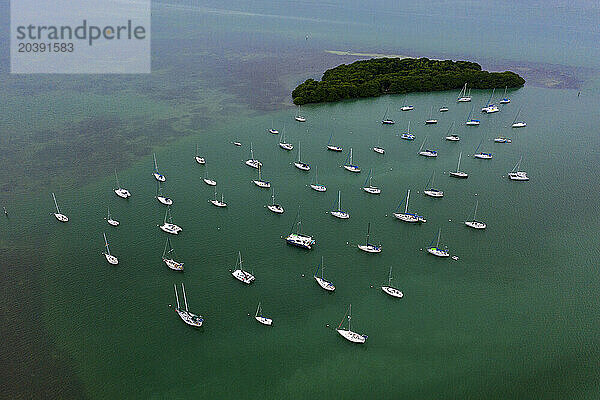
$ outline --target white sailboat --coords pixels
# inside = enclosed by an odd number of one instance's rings
[[[483,137],[475,150],[473,157],[475,158],[482,159],[492,159],[492,157],[493,157],[491,153],[483,152],[478,152],[479,149],[483,141]]]
[[[460,171],[460,165],[462,154],[462,152],[460,152],[458,160],[457,169],[456,171],[450,171],[449,174],[452,177],[465,179],[468,178],[468,174],[465,172]]]
[[[389,105],[386,109],[386,111],[382,120],[382,124],[385,124],[390,125],[395,123],[392,119],[388,118],[387,115],[389,111]]]
[[[170,206],[167,206],[163,223],[163,225],[160,225],[160,229],[167,233],[176,235],[183,230],[182,229],[182,228],[172,222],[172,219],[171,210]]]
[[[449,111],[449,108],[447,106],[443,106],[439,108],[439,112],[445,112]]]
[[[512,143],[512,139],[505,137],[502,136],[494,138],[494,142],[497,143]]]
[[[495,88],[494,88],[486,106],[482,108],[482,112],[489,114],[497,112],[501,111],[497,108],[499,107],[492,103],[492,102],[495,91]]]
[[[470,90],[468,95],[467,93],[467,84],[466,82],[464,86],[461,90],[458,96],[457,101],[458,102],[469,102],[471,101]]]
[[[222,207],[220,208],[227,207],[227,203],[225,202],[224,201],[224,197],[223,192],[220,200],[217,199],[217,192],[215,187],[214,195],[214,199],[210,200],[209,201],[209,202],[217,207]]]
[[[451,141],[459,141],[460,139],[460,137],[454,133],[455,122],[453,121],[449,128],[447,133],[445,137],[446,140]]]
[[[242,143],[238,141],[235,141],[231,143],[235,144],[234,145],[238,147],[242,146]]]
[[[306,118],[304,116],[300,115],[300,106],[298,106],[297,110],[297,114],[295,116],[295,120],[298,122],[306,122]]]
[[[402,111],[409,111],[414,110],[414,106],[412,105],[406,104],[406,97],[405,96],[403,103],[405,103],[400,109]]]
[[[279,131],[275,129],[274,128],[274,122],[272,119],[272,125],[270,129],[268,129],[268,132],[272,134],[279,134]]]
[[[198,149],[198,145],[196,145],[196,150],[195,157],[194,157],[196,162],[199,164],[204,165],[206,162],[204,157],[200,157],[199,154]]]
[[[480,120],[474,119],[472,117],[473,107],[472,107],[466,122],[465,121],[465,125],[470,126],[476,126],[480,125]]]
[[[372,169],[370,169],[369,174],[365,181],[363,188],[364,191],[371,194],[379,194],[381,193],[381,189],[372,185]]]
[[[235,269],[232,273],[232,276],[236,279],[246,284],[251,284],[255,279],[254,275],[244,270],[242,261],[241,252],[238,252],[238,257]]]
[[[368,229],[366,237],[366,241],[364,245],[358,245],[357,247],[361,250],[370,253],[379,253],[383,250],[381,244],[377,245],[370,243],[369,244],[370,234],[370,221],[368,224]]]
[[[111,215],[109,207],[108,209],[108,213],[106,219],[109,225],[114,226],[119,226],[119,221],[112,218]]]
[[[288,244],[298,247],[310,250],[312,249],[312,247],[316,242],[311,236],[305,235],[301,233],[301,229],[300,210],[298,209],[297,215],[291,230],[289,234],[285,239]],[[296,233],[292,232],[295,224],[297,227]]]
[[[405,209],[403,213],[397,211],[400,209],[402,202],[400,202],[394,213],[393,212],[394,217],[402,221],[412,223],[425,223],[426,219],[422,216],[415,213],[409,213],[408,210],[410,195],[410,189],[408,189],[406,198],[405,199]]]
[[[294,163],[295,167],[301,170],[305,171],[309,171],[311,169],[310,168],[309,164],[302,162],[301,159],[300,143],[299,142],[298,149],[298,160],[295,162]]]
[[[258,171],[258,178],[257,180],[253,180],[253,183],[257,186],[261,188],[270,188],[271,186],[270,182],[262,180],[261,173],[261,169],[259,166]]]
[[[485,229],[487,225],[483,222],[476,220],[476,215],[478,207],[478,200],[476,200],[476,203],[473,218],[472,220],[464,222],[466,226],[476,229]]]
[[[348,213],[344,211],[341,210],[341,193],[339,190],[338,192],[337,210],[334,206],[334,209],[329,213],[333,216],[340,219],[347,219],[350,217]]]
[[[530,179],[525,171],[519,171],[521,160],[522,162],[522,155],[519,160],[515,165],[513,169],[508,174],[508,176],[510,180],[521,181],[527,181]]]
[[[408,127],[407,131],[401,134],[401,139],[408,140],[413,140],[415,139],[415,135],[411,134],[410,131],[410,120],[408,123]]]
[[[342,147],[334,145],[330,142],[332,142],[333,133],[331,133],[329,140],[326,146],[327,150],[336,152],[340,152],[342,151]]]
[[[437,157],[438,153],[434,150],[428,149],[423,150],[427,137],[426,136],[419,150],[418,154],[422,156],[429,157]]]
[[[403,292],[396,288],[391,285],[392,277],[392,267],[390,267],[387,284],[381,286],[382,291],[387,294],[393,297],[398,298],[402,298],[403,296]]]
[[[155,153],[153,153],[153,157],[154,165],[153,175],[157,181],[161,182],[165,182],[166,181],[166,177],[160,173],[159,174],[156,157]]]
[[[322,256],[320,265],[317,268],[313,276],[315,280],[321,288],[322,288],[327,291],[333,292],[335,289],[335,287],[332,282],[329,281],[324,278],[324,269],[323,258]],[[318,277],[319,268],[321,271],[321,275],[319,276]]]
[[[318,183],[318,170],[316,166],[315,167],[315,179],[314,183],[311,183],[310,186],[313,190],[320,192],[324,192],[327,190],[326,186]]]
[[[261,302],[259,302],[255,315],[255,319],[260,323],[264,325],[271,326],[273,322],[272,319],[267,317],[263,316],[262,311]]]
[[[116,257],[110,253],[109,246],[105,233],[103,233],[105,244],[106,252],[103,253],[108,263],[112,265],[116,265],[118,264],[118,260],[117,257]]]
[[[215,180],[208,178],[208,171],[205,171],[205,178],[204,176],[203,180],[207,185],[212,186],[216,186],[217,184],[217,182]]]
[[[56,212],[54,215],[57,220],[64,223],[69,221],[67,220],[69,220],[67,216],[61,213],[58,206],[55,195],[53,192],[52,195],[55,204]]]
[[[250,167],[257,169],[261,166],[262,166],[262,163],[258,160],[254,158],[252,141],[250,144],[250,159],[246,160],[245,163],[247,165]]]
[[[117,188],[115,189],[114,190],[115,194],[119,197],[126,199],[130,197],[132,195],[131,194],[127,189],[123,188],[120,186],[117,173],[115,168],[115,175]]]
[[[440,198],[444,196],[444,192],[441,190],[434,188],[434,172],[436,171],[432,171],[432,174],[425,186],[424,193],[425,195],[436,198]]]
[[[280,204],[276,204],[275,202],[275,198],[274,189],[272,189],[272,204],[268,205],[267,206],[268,209],[273,212],[277,214],[281,214],[284,213],[284,209]]]
[[[172,199],[168,197],[163,195],[161,183],[157,180],[157,189],[155,197],[161,204],[169,206],[173,204],[173,200]]]
[[[202,316],[193,313],[189,311],[185,291],[184,285],[185,284],[181,283],[184,300],[185,306],[185,311],[180,306],[177,291],[176,285],[174,284],[175,293],[176,295],[177,306],[175,310],[179,316],[187,325],[198,328],[202,326],[204,320]]]
[[[446,250],[439,248],[439,244],[441,232],[441,228],[439,228],[437,238],[436,246],[431,246],[432,243],[433,245],[433,241],[427,249],[427,252],[435,256],[440,257],[449,257],[450,253]]]
[[[348,311],[344,316],[342,320],[336,330],[339,334],[347,340],[354,343],[364,343],[369,336],[361,334],[355,332],[351,330],[351,305],[350,303]],[[342,326],[346,318],[347,317],[348,326],[347,329],[343,329]]]
[[[350,148],[349,153],[343,166],[345,169],[351,172],[358,173],[361,171],[359,167],[358,166],[353,164],[353,152],[352,148]]]
[[[375,152],[379,154],[383,154],[385,153],[385,149],[384,148],[380,146],[380,141],[381,137],[379,137],[378,140],[377,145],[372,148],[374,152]]]
[[[174,248],[172,246],[171,241],[169,236],[167,238],[163,252],[162,259],[163,261],[169,269],[177,271],[184,271],[184,263],[176,261],[174,258],[176,257]]]
[[[511,102],[510,98],[507,97],[507,87],[506,85],[503,97],[499,102],[501,104],[507,104]]]
[[[528,125],[523,121],[518,121],[518,118],[521,111],[522,107],[520,107],[511,126],[513,128],[520,128],[525,127]]]
[[[279,146],[283,149],[289,151],[293,150],[293,146],[291,143],[287,143],[285,140],[285,126],[284,124],[283,132],[282,136],[279,142]]]
[[[437,124],[438,122],[438,120],[434,118],[433,117],[433,107],[432,105],[430,111],[430,115],[429,117],[425,122],[426,125]]]

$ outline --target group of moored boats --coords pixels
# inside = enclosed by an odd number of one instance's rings
[[[183,229],[174,223],[171,212],[172,199],[163,194],[163,184],[167,177],[159,172],[156,155],[153,154],[153,175],[157,184],[155,198],[166,207],[162,225],[158,225],[160,229],[168,234],[161,259],[170,270],[184,271],[184,263],[178,261],[169,235],[178,235]],[[251,142],[250,147],[250,158],[245,161],[246,165],[257,170],[257,178],[251,181],[259,188],[271,189],[271,204],[265,205],[274,214],[284,214],[283,206],[275,202],[275,191],[270,182],[262,178],[262,164],[254,155],[254,150]],[[290,232],[284,239],[289,245],[311,250],[317,241],[311,236],[302,233],[301,228],[300,209]],[[175,310],[183,321],[190,326],[199,327],[203,325],[203,317],[189,311],[183,282],[181,286],[185,309],[180,305],[177,288],[175,285],[176,303]],[[399,220],[410,223],[427,223],[426,217],[414,212],[409,212],[410,188],[403,200],[392,215]],[[351,304],[335,331],[348,340],[355,343],[364,343],[368,337],[350,330]],[[238,252],[238,258],[235,268],[230,272],[234,278],[248,285],[255,281],[254,273],[244,269],[241,252]],[[441,227],[431,243],[426,249],[428,253],[438,257],[451,257],[448,249],[444,246],[440,247]],[[335,291],[335,285],[324,277],[323,258],[312,276],[320,287],[329,292]],[[370,241],[371,227],[369,222],[365,242],[357,244],[357,248],[368,253],[381,253],[382,244],[375,244]],[[350,214],[342,208],[341,191],[338,189],[338,195],[330,214],[335,217],[342,220],[350,218]],[[390,269],[387,283],[379,287],[383,292],[395,298],[403,298],[403,292],[392,285],[392,267]],[[218,207],[227,207],[223,195],[218,199],[216,188],[217,182],[209,177],[206,171],[203,180],[206,185],[215,187],[214,198],[209,202]],[[422,193],[433,198],[442,198],[445,192],[434,187],[434,171]],[[508,175],[509,179],[517,181],[525,181],[529,179],[526,172],[520,170],[522,156]],[[479,203],[477,199],[472,218],[463,223],[468,227],[479,230],[486,228],[486,223],[476,219]],[[373,171],[371,168],[362,189],[369,194],[381,194],[381,189],[373,184]],[[361,169],[353,160],[353,149],[350,148],[345,161],[342,167],[349,172],[360,173]],[[105,251],[102,253],[109,264],[118,266],[118,258],[111,253],[106,233],[103,233]],[[131,198],[131,192],[120,185],[118,176],[115,170],[116,188],[112,189],[118,197],[125,199]],[[262,303],[259,303],[254,317],[259,323],[270,326],[274,321],[262,314]],[[300,143],[296,161],[292,164],[301,171],[310,171],[312,167],[301,159]],[[460,170],[462,151],[459,155],[456,171],[449,171],[449,176],[463,179],[468,177],[467,173]],[[316,166],[314,180],[309,187],[318,192],[325,192],[328,188],[318,181],[318,172]],[[56,210],[54,215],[59,222],[68,222],[69,218],[60,211],[55,194],[52,194]],[[417,154],[428,157],[437,157],[437,151],[425,148],[426,137]],[[458,103],[472,101],[465,85],[457,101]],[[492,159],[491,153],[479,152],[483,139],[475,151],[474,158]],[[292,150],[295,146],[285,141],[285,127],[279,145],[284,150]],[[342,147],[332,144],[333,133],[326,146],[327,151],[342,152]],[[445,139],[452,141],[461,140],[453,131],[453,123]],[[109,208],[106,219],[110,226],[118,226],[120,222],[112,217]],[[206,165],[206,160],[198,154],[198,147],[196,146],[195,160],[197,164]],[[491,113],[498,112],[491,107],[492,94],[484,112]],[[384,154],[385,150],[378,144],[372,148],[376,153]],[[394,123],[387,115],[387,109],[382,124],[390,125]],[[426,124],[438,123],[433,117],[433,107]],[[509,138],[495,138],[496,143],[511,143]],[[306,118],[298,114],[294,117],[297,122],[305,122]],[[413,105],[407,105],[400,108],[406,112],[414,109]],[[267,131],[272,134],[280,134],[273,126]],[[506,104],[511,101],[505,96],[499,104]],[[448,107],[441,107],[440,112],[447,111]],[[413,139],[409,125],[408,134]],[[237,146],[241,146],[241,142],[233,142]],[[404,201],[404,211],[400,210]],[[347,327],[343,326],[347,321]]]

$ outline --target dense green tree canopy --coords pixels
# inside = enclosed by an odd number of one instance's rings
[[[472,62],[447,60],[441,61],[424,58],[415,59],[411,58],[375,58],[368,60],[358,61],[348,65],[344,64],[328,70],[324,73],[321,81],[309,79],[294,89],[292,93],[293,103],[299,105],[309,103],[330,102],[353,98],[378,96],[382,94],[400,94],[421,91],[436,91],[458,89],[467,83],[469,88],[480,89],[485,89],[522,86],[526,81],[517,74],[509,71],[501,72],[491,72],[483,71],[480,65]]]

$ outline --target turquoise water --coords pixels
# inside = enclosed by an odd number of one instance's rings
[[[581,90],[553,90],[527,86],[509,93],[512,103],[490,116],[478,112],[491,93],[474,91],[472,104],[483,123],[474,129],[463,125],[472,105],[455,103],[456,92],[416,94],[302,107],[307,123],[294,122],[294,108],[281,104],[275,112],[258,112],[228,92],[221,94],[207,80],[225,74],[207,61],[200,63],[202,73],[191,78],[198,101],[170,91],[175,100],[156,105],[156,121],[169,109],[188,136],[175,138],[147,120],[152,138],[169,135],[170,144],[155,148],[161,172],[167,176],[164,192],[174,199],[173,219],[184,231],[172,239],[178,258],[185,263],[185,273],[170,272],[161,260],[166,234],[159,230],[166,209],[156,201],[151,155],[140,156],[118,174],[121,184],[134,194],[128,201],[114,196],[112,166],[104,177],[79,185],[61,181],[62,170],[47,170],[49,182],[60,182],[8,204],[11,215],[0,227],[6,274],[16,281],[17,304],[35,304],[44,342],[15,341],[14,354],[34,353],[28,363],[50,366],[49,358],[66,367],[64,378],[43,389],[23,388],[12,397],[73,397],[70,392],[91,398],[303,398],[328,397],[349,398],[597,398],[598,360],[597,272],[599,219],[593,194],[600,185],[596,172],[599,160],[598,79],[588,80]],[[223,44],[226,59],[235,59],[236,40],[255,47],[267,39],[269,53],[323,49],[405,52],[472,55],[499,59],[591,66],[598,50],[592,44],[598,28],[587,21],[599,11],[593,3],[538,11],[533,4],[515,19],[512,5],[502,5],[493,16],[485,7],[490,2],[428,3],[400,10],[384,2],[368,9],[357,3],[343,10],[333,4],[308,2],[276,5],[258,2],[243,6],[221,2],[202,7],[190,2],[174,7],[156,7],[155,17],[180,24],[154,24],[157,37],[176,37],[189,30],[197,40]],[[190,309],[205,316],[205,326],[198,331],[185,325],[173,311],[173,284],[185,283]],[[251,144],[263,165],[263,179],[270,180],[286,213],[276,216],[266,209],[271,192],[255,187],[256,171],[244,165]],[[289,232],[299,205],[304,230],[318,241],[311,252],[287,246],[283,239]],[[370,336],[363,347],[347,343],[334,330],[351,302],[353,329]],[[428,218],[420,227],[403,223],[390,215],[411,188],[411,208]],[[248,287],[230,277],[239,250],[258,280]],[[315,176],[293,167],[300,142],[303,161],[319,168],[319,181],[329,188],[320,194],[307,187]],[[505,27],[513,29],[511,41],[494,34],[490,46],[474,46],[460,34],[465,28],[471,37]],[[201,130],[189,123],[191,105],[205,104],[201,93],[219,100],[196,111],[218,122]],[[423,251],[441,228],[442,242],[459,261],[437,259]],[[311,276],[323,255],[327,277],[338,287],[332,295],[321,290]],[[384,245],[382,254],[364,254],[355,247],[364,240],[369,221],[373,240]],[[380,291],[391,267],[404,299],[392,299]],[[220,210],[209,203],[214,190],[201,182],[206,170],[229,206]],[[421,193],[433,170],[445,198],[432,200]],[[530,182],[510,182],[505,176],[521,156]],[[470,230],[461,222],[471,217],[476,198],[479,202],[478,217],[489,225],[485,231]],[[273,122],[297,148],[288,153],[276,146],[280,137],[266,132]],[[370,167],[383,194],[374,197],[361,190]],[[120,266],[112,267],[104,260],[102,232],[106,232]],[[329,215],[339,191],[350,219],[343,222]],[[362,174],[352,174],[340,168],[351,146]],[[271,329],[258,324],[252,317],[258,302],[275,323]],[[60,225],[52,216],[52,189],[70,222]],[[430,107],[450,106],[435,126],[424,126]],[[471,174],[466,181],[447,177],[463,151],[461,169]],[[291,84],[318,70],[299,73],[279,71],[275,76]],[[440,155],[434,160],[416,154],[424,138]],[[457,144],[442,140],[453,120],[462,139]],[[528,128],[517,130],[508,128],[520,106]],[[491,161],[470,158],[483,138],[480,150],[494,153]],[[542,25],[555,40],[531,44]],[[104,220],[107,205],[122,225],[113,229]],[[417,140],[411,143],[398,138],[409,122]],[[52,153],[66,170],[73,153]],[[194,163],[195,144],[208,161],[206,167]],[[331,134],[344,153],[324,150]],[[379,124],[388,106],[395,126]],[[25,374],[15,380],[38,382],[44,375]],[[459,24],[462,13],[486,22]],[[40,119],[26,123],[34,141]],[[512,144],[492,143],[499,134],[513,138]],[[370,150],[378,141],[387,150],[383,157]],[[134,106],[119,111],[139,118],[140,110]],[[573,39],[578,45],[566,58],[564,49]],[[12,268],[15,254],[29,263]],[[45,107],[33,105],[32,115],[45,114]],[[414,104],[415,111],[399,112],[404,103]],[[255,82],[239,81],[231,85],[250,88]],[[47,347],[48,353],[31,351],[32,346]],[[20,97],[17,90],[6,98]]]

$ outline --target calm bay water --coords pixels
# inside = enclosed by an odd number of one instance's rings
[[[26,242],[38,265],[34,295],[41,304],[38,315],[56,354],[67,363],[84,396],[92,398],[312,398],[319,396],[346,398],[594,398],[598,397],[597,249],[599,221],[592,192],[599,187],[598,83],[590,80],[581,92],[527,87],[508,93],[513,101],[494,116],[481,115],[482,125],[474,129],[463,126],[472,105],[455,103],[456,92],[417,94],[303,107],[306,124],[295,123],[290,106],[270,113],[207,111],[214,118],[223,120],[208,132],[189,136],[157,149],[159,168],[168,177],[163,191],[174,199],[173,218],[185,231],[172,239],[177,255],[186,265],[185,273],[170,272],[160,260],[167,235],[158,229],[166,210],[156,200],[151,157],[145,156],[119,174],[120,182],[134,194],[128,201],[113,195],[114,178],[110,175],[81,187],[61,190],[56,197],[71,221],[61,225],[52,218],[52,198],[46,190],[11,208],[15,215],[0,226],[4,247]],[[294,34],[303,39],[306,23],[296,18],[291,29],[274,17],[249,15],[220,12],[199,13],[200,21],[238,22],[219,34],[222,41],[233,31],[272,30],[260,21],[271,21],[282,49]],[[308,20],[315,42],[346,43],[372,48],[373,37],[343,36],[347,29]],[[190,309],[205,316],[205,327],[198,331],[184,325],[170,307],[174,302],[173,284],[185,282]],[[270,192],[254,187],[256,171],[244,165],[251,144],[286,213],[276,216],[263,207],[270,202]],[[309,252],[287,246],[282,238],[288,233],[300,205],[304,232],[314,236],[318,244]],[[334,332],[349,303],[353,305],[353,328],[370,336],[365,346],[351,345]],[[409,188],[412,192],[410,207],[429,220],[421,226],[406,225],[390,216]],[[319,181],[329,187],[326,193],[316,193],[307,186],[315,176],[292,167],[301,142],[303,161],[319,168]],[[258,280],[249,288],[230,277],[239,250]],[[460,260],[441,260],[422,252],[442,228],[442,242]],[[337,286],[335,294],[324,293],[311,277],[322,255],[328,276]],[[383,244],[383,253],[371,256],[356,249],[371,222],[373,241]],[[403,300],[392,300],[379,290],[393,265],[395,284],[406,294]],[[213,190],[202,182],[205,171],[218,182],[217,191],[224,194],[228,209],[212,207]],[[532,180],[525,183],[511,182],[505,177],[519,157]],[[158,16],[193,21],[197,17],[183,6],[159,9]],[[472,215],[475,199],[479,200],[478,218],[489,224],[484,232],[470,230],[461,223]],[[531,56],[535,61],[562,62],[555,47],[539,47]],[[421,193],[433,170],[444,199],[427,198]],[[273,122],[297,148],[287,153],[276,145],[280,137],[266,132]],[[414,50],[463,53],[423,37]],[[106,232],[120,266],[110,267],[104,260],[102,232]],[[354,175],[340,168],[350,146],[363,173]],[[343,207],[352,217],[344,222],[329,215],[340,189]],[[251,318],[259,301],[275,325],[265,328]],[[360,190],[371,167],[381,196],[369,195]],[[449,179],[447,172],[455,168],[459,152],[463,152],[461,169],[471,174],[465,181]],[[439,124],[425,127],[430,108],[448,104],[450,112],[436,114]],[[439,150],[438,159],[426,159],[415,154],[427,136],[427,146]],[[514,46],[481,52],[481,56],[511,59]],[[520,106],[528,127],[520,130],[508,128]],[[461,139],[457,144],[442,140],[453,120]],[[491,161],[470,158],[483,138],[480,150],[494,153]],[[473,92],[475,116],[490,92]],[[104,222],[107,205],[122,225],[115,229]],[[332,132],[335,143],[345,148],[341,155],[324,150]],[[409,122],[417,139],[411,143],[398,138]],[[387,106],[397,125],[384,127],[379,123]],[[196,143],[208,165],[199,167],[193,159]],[[512,137],[512,144],[494,144],[492,138],[501,135]],[[392,33],[380,35],[388,48],[397,42]],[[383,157],[370,150],[378,141],[387,150]],[[415,105],[415,111],[399,112],[404,102]],[[59,383],[49,397],[65,396]],[[308,10],[318,5],[303,2],[300,9]],[[590,65],[584,56],[572,65]],[[257,3],[255,13],[267,14]],[[359,24],[370,23],[351,14]],[[242,148],[230,144],[240,139]],[[304,77],[285,77],[296,82]]]

